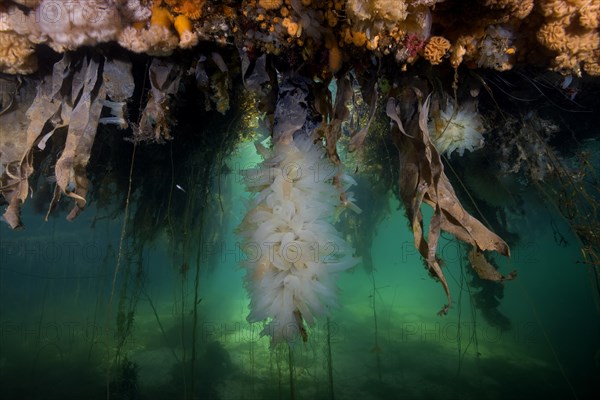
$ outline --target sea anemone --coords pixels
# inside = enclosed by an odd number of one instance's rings
[[[95,1],[89,0],[82,0],[78,2],[67,0],[42,0],[36,11],[36,18],[39,23],[39,27],[42,33],[50,38],[49,45],[55,50],[59,52],[76,49],[82,46],[88,46],[117,39],[118,35],[122,29],[122,19],[118,10],[110,0]]]
[[[198,43],[198,35],[194,32],[192,24],[189,18],[184,15],[178,15],[174,20],[174,27],[178,34],[180,39],[179,47],[184,48],[190,48],[194,46]]]
[[[336,293],[335,280],[337,273],[355,266],[359,260],[351,256],[353,251],[332,225],[331,220],[340,204],[340,192],[332,183],[334,177],[339,175],[339,169],[333,166],[325,156],[323,147],[306,136],[299,135],[290,143],[277,143],[271,154],[266,154],[265,160],[258,168],[244,171],[244,179],[249,191],[257,192],[239,229],[240,234],[243,238],[243,248],[247,257],[244,263],[246,268],[245,285],[251,297],[249,322],[269,321],[260,335],[269,335],[273,345],[284,341],[291,343],[300,337],[306,342],[307,336],[304,321],[312,325],[316,318],[327,315],[330,308],[336,305]]]
[[[475,103],[471,102],[464,104],[455,111],[454,103],[450,102],[444,110],[440,110],[439,116],[434,116],[429,123],[429,129],[432,141],[439,153],[444,153],[449,157],[456,150],[461,157],[465,150],[474,151],[484,146],[484,139],[482,135],[484,129],[482,120],[476,109]]]

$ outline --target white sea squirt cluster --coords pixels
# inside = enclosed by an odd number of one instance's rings
[[[308,336],[304,322],[312,326],[317,318],[327,315],[329,310],[337,305],[336,280],[338,273],[355,266],[360,260],[352,256],[353,251],[332,225],[333,220],[340,210],[340,189],[333,185],[334,177],[340,176],[343,191],[355,182],[350,177],[342,175],[339,168],[333,166],[325,156],[322,146],[305,136],[298,136],[290,143],[277,143],[272,151],[262,148],[266,160],[256,168],[244,171],[244,180],[249,191],[257,193],[249,206],[249,210],[239,228],[246,257],[244,264],[246,270],[245,285],[251,299],[248,322],[267,321],[261,335],[270,335],[272,346],[284,341],[291,343],[301,338],[306,342]],[[346,193],[347,201],[351,203],[353,199],[350,193]]]
[[[483,147],[484,143],[484,138],[482,134],[484,130],[483,122],[473,102],[464,104],[455,111],[454,102],[449,102],[448,106],[443,110],[441,110],[438,117],[433,117],[429,124],[429,130],[431,139],[439,153],[445,153],[448,158],[454,151],[458,152],[459,156],[462,156],[465,150],[474,151]]]

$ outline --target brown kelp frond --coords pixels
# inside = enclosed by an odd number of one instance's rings
[[[451,304],[450,291],[436,254],[439,237],[442,231],[449,232],[462,241],[473,245],[478,251],[493,250],[509,257],[509,247],[501,238],[485,227],[482,223],[465,211],[454,191],[450,182],[444,172],[444,168],[438,152],[430,139],[427,124],[431,96],[424,98],[425,86],[417,81],[399,91],[388,100],[387,113],[395,123],[392,134],[400,154],[399,194],[407,213],[413,233],[415,246],[425,261],[430,273],[441,281],[449,303],[443,307],[439,314],[445,314]],[[427,235],[424,235],[424,223],[421,208],[422,203],[428,204],[434,211],[429,223]],[[398,103],[402,104],[406,125],[402,124]]]

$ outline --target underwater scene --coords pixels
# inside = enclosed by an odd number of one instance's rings
[[[0,0],[0,398],[9,400],[96,399],[116,400],[485,399],[600,399],[600,0]]]
[[[567,398],[594,398],[599,392],[599,317],[589,270],[580,261],[578,242],[557,211],[543,206],[536,193],[523,192],[522,214],[507,214],[506,223],[521,240],[511,250],[511,259],[496,259],[501,273],[518,270],[517,279],[495,286],[475,278],[463,245],[451,236],[442,235],[438,246],[453,299],[447,316],[436,315],[445,298],[437,283],[430,278],[413,243],[413,237],[397,199],[387,194],[375,203],[363,202],[363,197],[372,198],[368,188],[357,187],[356,200],[376,220],[367,223],[375,232],[361,232],[353,239],[369,241],[368,260],[339,275],[339,306],[307,329],[308,341],[296,334],[287,345],[271,346],[269,337],[261,334],[263,323],[248,323],[249,304],[241,262],[247,257],[241,250],[236,230],[244,217],[248,195],[239,176],[239,167],[260,162],[252,142],[239,145],[223,165],[228,169],[217,176],[212,188],[220,185],[220,199],[209,205],[204,214],[204,234],[191,241],[193,258],[174,266],[173,259],[184,259],[163,236],[141,249],[132,240],[120,241],[124,209],[109,217],[92,206],[73,223],[55,217],[44,223],[27,204],[22,214],[28,228],[14,233],[2,225],[0,281],[1,326],[0,391],[5,399],[105,399],[107,387],[113,399],[205,398],[209,399],[370,398],[444,399]],[[182,182],[182,187],[172,195],[187,199],[193,190]]]

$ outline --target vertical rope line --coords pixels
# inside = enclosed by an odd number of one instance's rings
[[[112,304],[113,304],[117,278],[119,274],[123,250],[123,245],[127,229],[127,224],[129,216],[129,210],[132,187],[132,179],[135,161],[135,157],[137,146],[136,142],[134,141],[131,159],[128,182],[128,186],[124,214],[124,218],[121,230],[117,258],[114,272],[112,282],[111,292],[108,305],[106,325],[108,325],[112,315]],[[110,385],[111,367],[112,363],[109,356],[107,368],[107,374],[106,389],[107,387],[106,399],[110,400]]]

